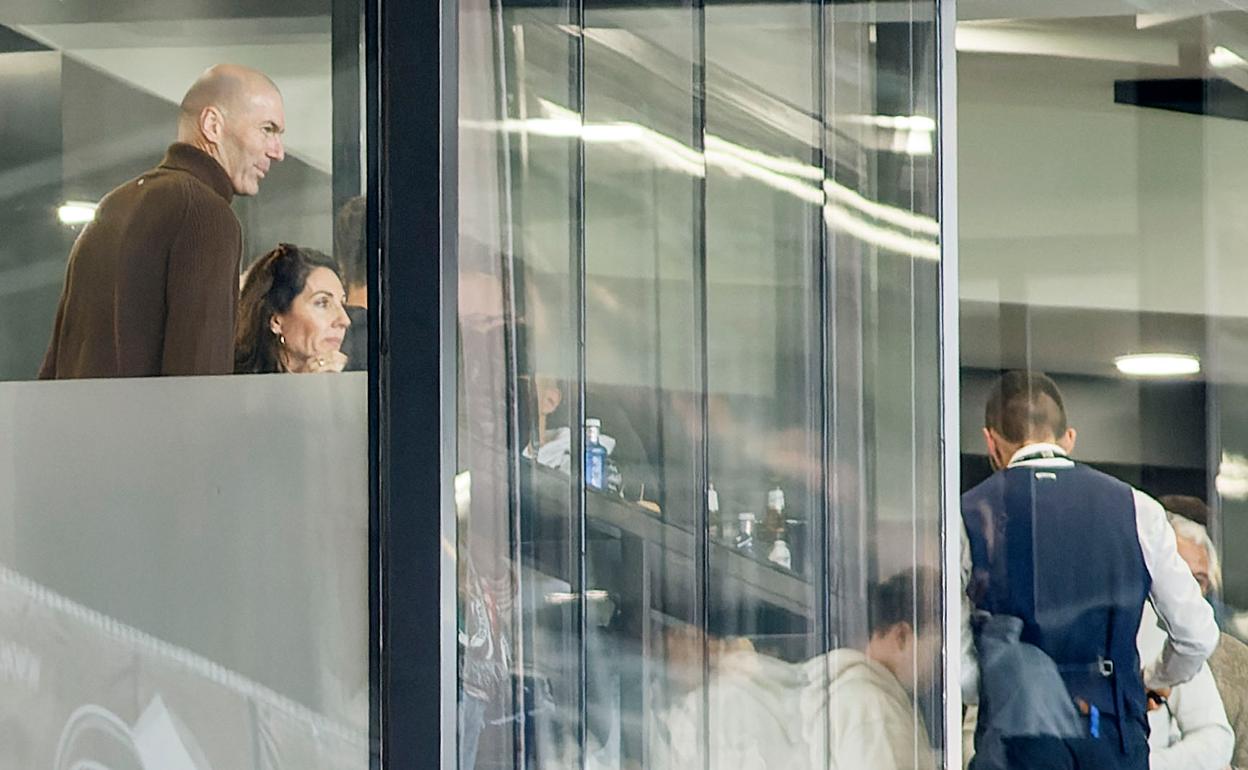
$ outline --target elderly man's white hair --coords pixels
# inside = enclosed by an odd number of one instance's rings
[[[1209,566],[1209,581],[1212,592],[1216,593],[1220,591],[1222,584],[1222,575],[1217,551],[1209,535],[1206,527],[1185,517],[1172,512],[1167,512],[1168,519],[1177,536],[1203,547],[1207,554]]]

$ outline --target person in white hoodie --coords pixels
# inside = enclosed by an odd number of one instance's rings
[[[725,770],[935,770],[937,765],[925,725],[915,706],[914,691],[930,682],[930,673],[938,668],[940,644],[936,573],[928,568],[904,571],[871,588],[869,619],[870,637],[864,649],[837,649],[803,662],[790,663],[749,651],[733,652],[719,661],[707,687],[709,767]],[[701,766],[702,693],[696,689],[669,710],[658,729],[665,734],[654,758],[654,767],[681,768]]]
[[[1219,693],[1207,662],[1191,680],[1159,693],[1150,693],[1149,714],[1149,770],[1224,770],[1230,765],[1235,743],[1235,736],[1230,725]],[[1155,658],[1164,646],[1166,633],[1151,606],[1146,604],[1137,639],[1141,660]]]

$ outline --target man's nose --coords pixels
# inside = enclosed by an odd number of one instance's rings
[[[269,153],[270,158],[275,161],[282,161],[284,158],[284,149],[283,142],[280,136],[274,138],[274,144]]]

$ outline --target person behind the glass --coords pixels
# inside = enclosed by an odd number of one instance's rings
[[[1226,622],[1218,644],[1207,665],[1223,705],[1223,711],[1232,729],[1234,745],[1230,767],[1235,768],[1248,768],[1248,647],[1231,632],[1238,630],[1235,617],[1244,617],[1220,601],[1223,582],[1218,552],[1206,529],[1212,515],[1208,507],[1201,499],[1180,495],[1166,495],[1157,499],[1166,508],[1171,525],[1175,529],[1177,550],[1192,572],[1206,599],[1211,604],[1220,623]],[[1173,698],[1162,692],[1166,705],[1172,705]],[[1156,731],[1150,737],[1150,744],[1155,743]],[[1150,721],[1156,719],[1154,712],[1150,712]]]
[[[657,511],[654,501],[658,493],[644,444],[624,409],[609,400],[586,392],[586,454],[594,450],[589,445],[593,440],[606,455],[600,484],[594,484],[586,472],[586,486],[618,494]],[[525,439],[523,455],[541,465],[569,473],[571,469],[571,435],[568,402],[563,396],[568,384],[554,377],[540,373],[521,377],[521,391],[525,401],[521,410],[522,435]]]
[[[186,92],[180,106],[176,139],[160,164],[107,193],[73,246],[49,346],[38,375],[42,379],[230,374],[242,238],[241,225],[229,206],[233,196],[254,196],[272,165],[284,159],[283,133],[286,128],[282,98],[273,82],[258,70],[223,63],[207,69]]]
[[[342,372],[348,358],[340,350],[350,320],[344,308],[346,298],[336,262],[322,252],[282,243],[258,261],[249,270],[240,297],[235,346],[235,373],[307,373]]]
[[[978,626],[974,645],[963,645],[963,699],[980,703],[971,770],[1012,770],[1034,767],[1145,770],[1149,767],[1147,693],[1191,680],[1217,645],[1218,631],[1212,611],[1176,549],[1174,536],[1160,503],[1118,480],[1070,459],[1077,433],[1068,425],[1063,396],[1054,381],[1040,372],[1007,371],[993,384],[985,408],[984,437],[994,475],[961,496],[964,530],[965,640],[970,640],[971,605],[986,622]],[[996,645],[1006,639],[984,631],[1000,630],[1002,620],[1014,623],[1013,642],[1046,657],[1058,676],[1059,699],[1038,699],[1045,709],[1015,707],[1024,682],[1008,667],[995,666],[984,641]],[[1144,603],[1150,599],[1166,629],[1161,653],[1153,660],[1141,660],[1136,644]],[[1063,711],[1048,708],[1063,701]]]
[[[933,770],[937,766],[924,722],[915,707],[916,693],[930,687],[940,661],[939,582],[936,571],[921,567],[903,571],[869,588],[869,639],[861,649],[841,648],[794,664],[737,646],[711,660],[712,673],[704,697],[701,687],[695,687],[664,716],[665,731],[656,731],[655,753],[664,767],[701,767],[703,703],[709,707],[709,767],[718,770],[745,768],[858,768],[873,770]]]
[[[346,371],[366,371],[368,366],[367,351],[369,327],[368,322],[368,278],[366,240],[366,225],[367,203],[365,196],[356,196],[345,202],[336,216],[334,237],[335,243],[335,256],[341,268],[341,275],[346,291],[346,311],[351,321],[341,350],[347,357]]]

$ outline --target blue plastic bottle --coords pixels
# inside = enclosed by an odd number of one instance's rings
[[[602,490],[606,488],[606,473],[607,451],[599,441],[601,422],[598,418],[587,418],[585,425],[585,453],[584,474],[586,486],[591,489]]]

